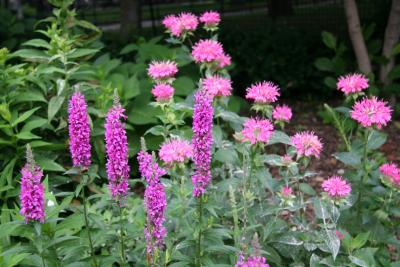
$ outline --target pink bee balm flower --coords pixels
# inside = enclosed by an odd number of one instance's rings
[[[41,183],[41,179],[43,175],[43,173],[39,166],[37,166],[33,159],[33,155],[31,150],[29,146],[27,146],[27,162],[21,171],[21,187],[20,196],[21,208],[20,213],[25,217],[25,221],[27,224],[30,220],[37,221],[43,223],[45,219],[45,208],[44,187]]]
[[[335,198],[337,197],[341,198],[343,197],[347,197],[351,192],[351,186],[340,176],[333,176],[323,182],[322,185],[323,190],[330,196]]]
[[[386,126],[391,119],[391,113],[392,111],[385,101],[378,100],[375,96],[371,98],[365,98],[359,101],[354,104],[350,114],[352,118],[358,122],[364,127],[370,127],[375,125],[380,130],[382,126]]]
[[[286,185],[287,186],[285,186],[281,189],[281,193],[282,197],[287,198],[291,196],[292,196],[293,192],[292,188],[290,188],[290,187]]]
[[[304,132],[297,133],[292,137],[291,138],[291,143],[296,149],[298,156],[303,156],[303,155],[307,157],[311,156],[315,156],[318,159],[322,148],[322,143],[321,143],[319,138],[312,132],[306,131]]]
[[[221,44],[217,41],[209,39],[207,40],[201,40],[199,41],[193,46],[192,55],[196,63],[205,63],[220,62],[221,58],[223,58],[224,54],[223,48]]]
[[[209,11],[205,12],[201,15],[200,20],[206,27],[214,27],[219,26],[217,25],[221,22],[220,15],[218,12],[212,11]]]
[[[274,129],[273,125],[268,119],[264,119],[250,118],[251,119],[247,119],[244,123],[244,127],[242,131],[243,139],[242,141],[248,141],[252,144],[256,144],[258,142],[263,143],[267,143],[272,135]]]
[[[284,121],[289,122],[292,117],[292,112],[291,108],[286,105],[281,105],[283,106],[276,106],[273,111],[272,113],[272,117],[276,120],[280,121]]]
[[[169,165],[176,163],[182,163],[191,158],[193,154],[193,150],[191,145],[188,141],[179,139],[173,139],[175,140],[170,140],[161,145],[161,147],[159,152],[159,156],[161,160],[162,160]]]
[[[191,13],[186,13],[184,12],[180,14],[178,18],[182,28],[185,31],[195,31],[198,25],[198,17]]]
[[[291,156],[286,154],[287,155],[282,156],[281,159],[282,164],[287,166],[291,164],[292,163],[293,163],[292,157]]]
[[[153,61],[149,66],[147,70],[148,70],[148,75],[152,78],[157,81],[173,78],[178,71],[177,65],[176,62],[171,61],[167,60],[168,61]]]
[[[383,164],[380,168],[380,171],[383,175],[387,177],[391,183],[397,186],[400,186],[400,170],[396,164],[392,163],[385,163],[387,164]]]
[[[154,86],[151,92],[156,99],[156,101],[161,102],[169,101],[172,98],[174,94],[174,89],[171,85],[167,84],[158,84]]]
[[[69,132],[70,142],[69,142],[71,157],[72,155],[73,165],[76,167],[82,167],[86,169],[90,166],[91,162],[91,153],[90,136],[90,132],[89,117],[87,111],[87,107],[84,96],[79,92],[75,92],[72,96],[69,102],[68,112],[69,114],[68,118]]]
[[[246,98],[249,99],[253,100],[257,103],[259,103],[263,104],[268,103],[275,102],[280,95],[278,86],[271,82],[264,81],[259,83],[254,84],[245,91],[247,91]]]
[[[202,81],[202,85],[205,90],[212,96],[214,97],[219,96],[229,96],[231,95],[232,87],[232,83],[230,79],[222,77],[218,75],[214,75],[212,76],[207,78]]]
[[[341,91],[348,95],[352,93],[357,93],[362,91],[368,88],[368,79],[362,74],[348,74],[348,75],[340,77],[337,83],[337,89]]]
[[[105,127],[105,136],[107,160],[106,166],[109,183],[109,188],[112,194],[112,198],[118,201],[124,198],[128,192],[128,181],[130,168],[128,164],[128,146],[127,137],[123,122],[120,121],[128,118],[124,114],[125,111],[116,99],[114,106],[107,112]]]
[[[231,58],[230,56],[226,54],[222,54],[217,60],[219,69],[220,68],[225,68],[223,67],[227,66],[231,65]]]
[[[168,15],[163,19],[162,23],[166,28],[169,33],[171,33],[171,35],[178,37],[181,35],[183,29],[182,29],[180,21],[178,17],[174,15]]]
[[[266,264],[266,260],[264,257],[260,256],[250,256],[245,260],[243,256],[244,255],[240,255],[238,261],[235,266],[236,267],[270,267],[268,266],[270,265]]]

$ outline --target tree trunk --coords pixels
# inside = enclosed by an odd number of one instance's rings
[[[120,0],[120,36],[122,40],[127,40],[132,33],[134,28],[142,26],[140,24],[140,0]]]
[[[393,68],[395,63],[395,59],[391,54],[394,47],[398,41],[400,36],[400,0],[392,0],[392,4],[388,21],[385,32],[382,54],[384,57],[388,59],[388,63],[384,65],[381,65],[380,72],[380,77],[379,75],[380,81],[384,84],[390,84],[391,82],[388,75]]]
[[[368,74],[372,72],[372,69],[370,60],[364,39],[362,33],[357,7],[355,0],[344,0],[344,5],[349,33],[352,44],[356,57],[359,70],[364,74]]]

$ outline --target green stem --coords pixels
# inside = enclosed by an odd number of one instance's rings
[[[368,148],[367,148],[370,131],[367,129],[366,128],[364,135],[364,140],[363,159],[363,168],[364,174],[361,180],[359,192],[358,197],[358,216],[362,215],[361,214],[362,206],[362,201],[364,193],[364,186],[368,179],[368,167],[367,169],[368,163]]]
[[[81,191],[81,195],[83,203],[83,211],[85,223],[85,226],[87,230],[88,237],[90,248],[90,252],[93,263],[94,266],[97,267],[97,262],[95,258],[95,255],[93,243],[92,241],[90,227],[88,217],[87,206],[87,202],[84,191],[84,186]]]
[[[44,258],[42,254],[41,253],[41,258],[43,267],[46,267]]]
[[[122,211],[121,204],[118,200],[117,202],[119,213],[120,221],[119,219],[120,229],[120,234],[121,252],[122,266],[125,266],[126,264],[125,258],[126,260],[125,253],[125,248],[123,232],[123,222],[122,224],[123,215]]]
[[[198,202],[199,223],[199,231],[197,245],[196,265],[197,267],[201,267],[201,252],[202,254],[201,248],[202,230],[203,204],[203,196],[200,196],[198,200],[199,204]]]

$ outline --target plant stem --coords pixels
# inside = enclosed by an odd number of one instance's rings
[[[368,148],[367,148],[370,131],[367,129],[366,128],[364,135],[364,140],[363,159],[363,168],[364,174],[361,180],[359,193],[358,196],[358,216],[362,215],[361,214],[362,204],[362,200],[364,193],[364,186],[368,179],[368,167],[367,169],[368,163]]]
[[[123,225],[122,220],[123,216],[122,211],[121,204],[118,200],[117,202],[117,206],[118,206],[120,221],[119,219],[120,229],[120,234],[121,252],[122,266],[124,266],[126,265],[125,258],[125,248],[123,232]]]
[[[95,258],[95,255],[94,248],[91,236],[90,227],[88,217],[87,206],[87,202],[84,191],[84,186],[81,191],[81,195],[83,204],[83,211],[85,223],[85,226],[87,231],[90,248],[90,252],[93,263],[94,266],[97,267],[97,262]]]
[[[196,265],[197,267],[201,267],[201,252],[202,254],[201,248],[202,230],[203,204],[203,196],[201,195],[198,200],[198,204],[199,222],[199,231],[197,245]]]

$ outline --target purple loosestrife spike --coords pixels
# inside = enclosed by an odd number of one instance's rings
[[[25,221],[27,224],[30,220],[37,221],[43,223],[45,219],[45,209],[44,188],[41,183],[41,179],[43,175],[43,173],[39,166],[37,166],[33,158],[33,153],[28,143],[27,148],[27,162],[21,171],[21,189],[20,193],[21,209],[20,213],[25,217]]]
[[[165,219],[165,215],[167,204],[165,190],[163,185],[160,181],[160,177],[166,174],[165,170],[159,167],[151,154],[142,150],[138,153],[139,170],[148,183],[144,194],[144,205],[147,215],[147,223],[144,231],[146,239],[147,249],[147,253],[152,256],[154,250],[162,248],[166,234],[166,229],[163,225]]]
[[[90,127],[89,122],[89,117],[87,111],[87,105],[84,96],[79,92],[75,92],[72,96],[69,102],[68,112],[69,114],[68,120],[69,124],[70,151],[73,162],[74,167],[82,167],[83,169],[87,169],[91,163]]]
[[[194,186],[193,192],[193,196],[199,197],[205,192],[205,188],[209,183],[211,179],[211,150],[213,141],[212,138],[213,115],[212,99],[205,90],[201,90],[195,93],[195,100],[193,116],[193,137],[192,141],[193,149],[193,158],[195,166],[195,171],[192,177],[192,182]]]
[[[125,111],[120,104],[118,99],[115,99],[113,107],[107,112],[105,127],[105,135],[107,159],[107,163],[106,165],[109,182],[109,186],[112,196],[112,198],[118,201],[124,198],[128,192],[128,181],[130,168],[128,164],[128,146],[127,137],[123,122],[127,117],[124,113]]]

